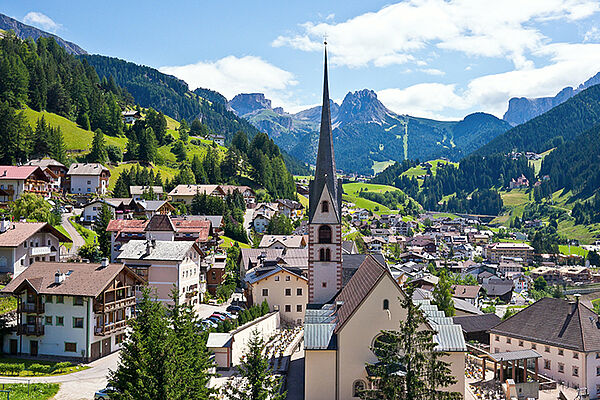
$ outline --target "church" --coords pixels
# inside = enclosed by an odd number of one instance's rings
[[[327,54],[325,49],[324,81],[322,113],[315,176],[310,183],[309,200],[308,283],[309,291],[304,323],[305,369],[305,400],[347,400],[359,398],[357,393],[369,386],[366,363],[373,363],[378,360],[370,349],[382,330],[398,330],[399,322],[406,317],[406,310],[402,308],[399,300],[404,294],[401,288],[393,278],[383,259],[369,255],[361,258],[356,268],[347,268],[347,258],[342,255],[342,187],[336,175],[329,101]],[[446,390],[460,392],[465,397],[465,358],[466,346],[460,326],[455,324],[427,300],[420,300],[420,305],[426,316],[430,328],[437,332],[435,339],[438,345],[436,349],[447,353],[445,360],[450,363],[453,376],[457,378],[457,382]]]

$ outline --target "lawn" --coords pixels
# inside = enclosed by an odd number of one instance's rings
[[[441,212],[432,214],[433,219],[442,218],[449,218],[453,220],[459,218],[459,216],[455,214],[451,213],[444,212]]]
[[[53,226],[53,227],[66,236],[71,239],[71,238],[67,231],[60,225],[55,225],[57,226]],[[68,249],[70,249],[72,247],[72,243],[70,242],[66,242],[64,243],[60,243],[63,245]]]
[[[375,213],[382,214],[388,214],[393,212],[389,208],[380,204],[367,199],[362,198],[358,196],[348,195],[343,195],[343,200],[354,203],[357,207],[365,209]]]
[[[358,194],[360,189],[367,190],[371,192],[383,193],[387,191],[400,191],[400,189],[387,185],[373,184],[358,182],[354,183],[348,183],[343,185],[343,189],[345,193],[351,195]]]
[[[37,122],[43,115],[47,123],[54,127],[59,126],[63,135],[67,150],[79,150],[84,153],[90,150],[94,133],[81,128],[74,122],[56,114],[45,112],[38,112],[28,108],[24,108],[24,113],[29,124],[34,128]],[[116,145],[122,149],[126,148],[127,138],[118,138],[105,135],[105,141],[107,145]]]
[[[500,194],[504,204],[504,206],[513,208],[512,207],[523,205],[529,202],[529,195],[525,189],[513,189],[509,191],[501,191]]]
[[[3,384],[1,389],[10,391],[10,400],[45,400],[53,398],[57,393],[59,389],[59,384],[41,383],[28,385],[26,384]],[[5,393],[1,393],[0,398],[4,399]],[[8,393],[5,397],[8,398]]]
[[[310,207],[309,206],[309,202],[308,198],[302,195],[298,194],[298,198],[301,204],[306,208]]]
[[[538,174],[541,168],[542,162],[545,157],[546,156],[555,149],[553,148],[552,148],[540,154],[542,158],[538,160],[530,161],[529,164],[533,166],[536,175]]]
[[[18,375],[22,377],[33,376],[48,376],[65,375],[91,368],[88,366],[73,364],[60,368],[51,373],[43,374],[37,374],[32,371],[31,368],[34,364],[49,366],[53,368],[61,362],[46,361],[37,359],[26,359],[7,357],[0,357],[0,364],[21,364],[25,367]],[[0,375],[5,376],[17,376],[17,375],[13,375],[7,372],[2,372]]]
[[[559,250],[561,254],[572,255],[578,255],[583,257],[587,257],[588,250],[586,250],[578,246],[560,245],[559,246]]]
[[[595,236],[600,234],[600,224],[595,224],[587,226],[583,225],[575,225],[573,220],[563,220],[558,222],[558,226],[557,233],[562,236],[570,239],[574,239],[578,240],[582,244],[592,244],[596,240]]]
[[[390,160],[386,161],[374,161],[373,163],[373,167],[372,167],[374,174],[377,174],[384,170],[391,165],[392,165],[396,162],[395,161]]]
[[[343,199],[353,203],[358,207],[366,209],[378,214],[387,214],[394,213],[394,211],[383,205],[373,201],[358,196],[360,189],[367,190],[370,192],[383,193],[387,191],[400,191],[400,189],[387,185],[372,184],[359,182],[354,183],[348,183],[343,185],[343,189],[346,194],[343,195]]]
[[[237,241],[225,236],[221,236],[221,237],[224,241],[223,242],[219,247],[224,248],[226,248],[230,247],[234,245],[234,243],[238,243],[239,247],[242,248],[250,248],[252,247],[248,244]]]
[[[75,221],[76,217],[75,218],[74,216],[69,218],[70,221],[76,230],[84,239],[87,245],[88,244],[92,244],[97,243],[97,236],[96,232],[87,228],[86,228]]]

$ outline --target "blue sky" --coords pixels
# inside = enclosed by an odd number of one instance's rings
[[[264,92],[277,105],[293,112],[318,103],[321,95],[323,36],[328,38],[331,63],[330,81],[331,97],[340,102],[347,92],[367,88],[375,90],[384,104],[397,113],[456,120],[473,111],[486,111],[501,117],[511,96],[552,96],[565,86],[576,86],[600,71],[600,2],[596,0],[412,0],[392,3],[380,1],[239,1],[217,2],[185,0],[168,2],[148,1],[19,1],[4,1],[0,12],[54,33],[81,46],[89,52],[117,57],[158,68],[186,80],[192,88],[200,86],[218,90],[230,99],[239,92]]]

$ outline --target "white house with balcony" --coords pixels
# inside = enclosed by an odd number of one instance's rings
[[[110,175],[110,171],[104,165],[97,163],[72,163],[68,171],[67,175],[70,181],[70,194],[89,195],[94,194],[103,195],[107,194]]]
[[[98,359],[120,349],[125,337],[125,330],[128,320],[134,316],[134,309],[136,302],[134,288],[145,283],[141,278],[128,268],[120,264],[110,264],[106,260],[100,264],[78,263],[37,262],[32,265],[0,291],[3,295],[11,295],[17,298],[17,323],[15,329],[3,337],[3,353],[14,355],[42,356],[59,359],[73,359],[87,361]]]
[[[9,273],[15,276],[20,274],[35,262],[44,261],[56,262],[60,261],[61,246],[60,243],[72,243],[71,239],[47,223],[35,222],[13,222],[6,220],[0,221],[0,273]]]

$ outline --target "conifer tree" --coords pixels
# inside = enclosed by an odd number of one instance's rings
[[[433,292],[433,303],[437,306],[440,311],[444,311],[446,317],[450,317],[454,316],[455,312],[454,304],[451,291],[451,285],[449,281],[447,276],[446,271],[442,271],[439,277],[438,283]]]
[[[62,163],[66,163],[67,158],[66,151],[66,146],[62,132],[60,126],[50,129],[49,136],[49,155],[54,159]]]
[[[108,158],[104,136],[104,135],[101,129],[97,129],[94,133],[91,150],[88,156],[88,161],[91,162],[104,163]]]
[[[129,198],[130,196],[129,190],[129,186],[126,184],[124,174],[125,176],[125,172],[123,172],[117,179],[115,186],[113,190],[113,197],[118,198]]]
[[[98,236],[98,244],[101,252],[104,257],[110,257],[111,251],[111,233],[107,231],[108,225],[112,218],[112,213],[110,207],[105,203],[103,203],[97,219],[94,226],[94,229]]]

